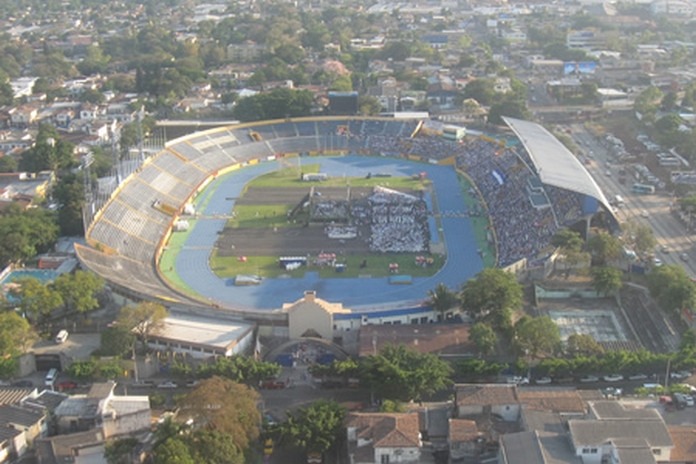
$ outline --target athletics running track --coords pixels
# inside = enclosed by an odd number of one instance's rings
[[[209,259],[219,232],[224,228],[226,220],[211,218],[216,215],[229,215],[234,206],[234,199],[240,196],[244,186],[254,178],[279,168],[278,162],[265,162],[224,175],[212,182],[196,200],[198,211],[203,217],[196,222],[176,259],[175,270],[191,289],[209,299],[211,303],[242,309],[275,310],[302,297],[304,291],[314,290],[319,298],[329,301],[342,303],[344,307],[366,311],[417,306],[427,298],[429,291],[442,282],[452,289],[458,289],[461,284],[477,274],[483,267],[483,261],[478,252],[473,227],[469,218],[459,214],[446,214],[463,212],[466,208],[454,167],[425,164],[398,159],[350,155],[342,157],[322,157],[302,158],[302,161],[321,165],[320,170],[333,177],[364,177],[369,173],[383,173],[395,176],[410,176],[424,171],[433,182],[440,213],[445,213],[441,219],[442,229],[447,251],[447,261],[438,273],[430,277],[414,278],[411,285],[391,285],[388,277],[374,278],[346,278],[320,279],[316,272],[307,272],[303,278],[287,278],[265,279],[260,285],[243,287],[228,286],[225,279],[218,278],[210,268]],[[437,235],[430,220],[431,235],[436,242]]]

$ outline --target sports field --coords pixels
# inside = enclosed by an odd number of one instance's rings
[[[445,259],[442,254],[418,253],[380,253],[371,251],[366,239],[371,232],[368,224],[357,225],[358,236],[351,239],[331,239],[325,231],[326,223],[311,222],[307,198],[312,191],[315,199],[333,198],[344,199],[348,196],[357,201],[367,198],[375,187],[387,187],[413,196],[430,188],[430,181],[416,177],[332,177],[322,181],[309,182],[301,180],[296,169],[285,169],[261,176],[246,185],[241,197],[237,198],[230,219],[219,235],[211,261],[211,267],[218,277],[229,278],[241,274],[252,274],[264,277],[277,277],[281,276],[300,277],[307,271],[317,271],[322,278],[345,278],[361,276],[381,277],[395,273],[389,267],[397,263],[400,273],[418,277],[432,275],[438,271]],[[308,258],[308,265],[287,271],[277,263],[280,256],[302,256]],[[318,255],[328,253],[335,254],[337,266],[315,262]],[[303,167],[303,172],[318,172],[318,164]],[[426,266],[423,258],[430,258]]]
[[[261,310],[272,310],[298,298],[307,290],[314,290],[324,299],[343,302],[348,307],[390,307],[422,301],[437,284],[443,283],[454,290],[485,267],[495,263],[495,248],[487,241],[488,227],[486,216],[474,217],[469,212],[481,209],[466,180],[451,167],[390,158],[362,156],[308,157],[333,179],[338,179],[336,187],[345,186],[348,180],[352,188],[371,187],[363,182],[389,182],[389,188],[403,187],[408,191],[417,191],[412,178],[425,172],[428,210],[434,213],[428,216],[432,265],[425,268],[415,265],[415,255],[406,253],[372,254],[368,255],[343,253],[340,242],[324,252],[333,253],[348,266],[341,274],[331,267],[316,267],[288,271],[279,269],[278,257],[294,248],[287,243],[311,244],[316,240],[329,240],[326,236],[316,237],[306,230],[287,223],[286,208],[296,200],[277,201],[280,189],[296,187],[299,176],[288,180],[281,171],[287,167],[273,162],[262,163],[232,172],[216,179],[195,200],[197,214],[188,231],[174,233],[165,247],[160,262],[160,274],[184,293],[205,298],[212,303]],[[238,254],[223,259],[218,251],[229,227],[239,225],[260,244],[280,238],[283,247],[266,254],[241,253],[233,241]],[[259,285],[235,287],[233,276],[265,273],[276,277],[262,279]],[[399,263],[399,274],[413,278],[407,285],[394,281],[389,273],[389,264]],[[255,188],[268,188],[265,206],[258,204],[258,198],[244,196]],[[312,168],[303,165],[302,172],[307,173]],[[377,181],[376,172],[384,177]]]

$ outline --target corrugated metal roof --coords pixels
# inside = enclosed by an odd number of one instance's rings
[[[609,211],[612,211],[609,202],[600,188],[590,174],[582,164],[560,141],[541,125],[532,122],[506,117],[502,117],[507,125],[512,129],[527,151],[543,183],[562,188],[587,195],[596,199]]]

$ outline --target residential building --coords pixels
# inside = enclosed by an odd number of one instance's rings
[[[459,384],[455,386],[455,397],[456,413],[458,418],[464,418],[470,416],[482,415],[485,411],[497,415],[507,422],[514,422],[518,420],[520,416],[520,400],[518,396],[518,390],[516,385],[506,384]]]
[[[365,464],[418,463],[423,463],[421,453],[422,443],[419,428],[418,413],[351,413],[347,419],[347,433],[349,458],[352,464]]]
[[[39,464],[62,464],[66,463],[75,464],[107,464],[104,454],[105,450],[105,437],[102,431],[96,430],[88,430],[88,431],[56,436],[37,440],[36,447],[36,453]]]
[[[376,325],[371,324],[360,326],[358,355],[362,357],[379,353],[386,345],[402,345],[421,353],[442,354],[468,354],[475,355],[477,351],[475,346],[469,339],[470,324],[452,323],[454,324],[420,324]]]
[[[74,395],[61,402],[55,410],[57,426],[60,433],[71,433],[96,429],[102,433],[105,438],[141,432],[150,428],[151,414],[148,396],[115,396],[113,392],[116,382],[110,382],[93,384],[89,391],[86,395]]]
[[[0,463],[5,462],[12,458],[22,457],[37,438],[46,435],[47,431],[47,422],[45,412],[32,408],[15,405],[4,404],[0,408]]]

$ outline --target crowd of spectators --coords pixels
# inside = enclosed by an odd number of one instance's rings
[[[370,250],[380,252],[427,252],[429,248],[429,234],[427,222],[428,211],[425,203],[422,199],[402,193],[378,187],[368,199],[371,210],[370,236],[368,242]]]
[[[560,227],[579,220],[582,216],[582,194],[546,185],[542,187],[552,207],[535,208],[527,192],[528,181],[536,174],[531,170],[532,162],[522,147],[485,137],[469,138],[459,143],[446,140],[438,136],[400,137],[380,134],[373,130],[359,133],[352,132],[346,135],[367,151],[387,156],[413,156],[436,161],[454,156],[458,168],[468,173],[481,195],[490,217],[489,237],[497,237],[498,263],[503,266],[511,264],[521,259],[534,257],[549,243],[550,239]],[[416,217],[400,214],[400,208],[381,207],[371,213],[374,230],[371,241],[371,247],[384,251],[395,251],[413,246],[402,243],[395,239],[399,221],[406,221],[410,219],[392,219],[399,217]],[[420,243],[420,228],[416,227],[416,236],[404,235],[407,243]],[[359,218],[361,213],[353,208],[352,215]],[[404,222],[404,231],[411,226]],[[471,211],[471,216],[483,213]],[[427,238],[427,225],[424,233]]]

